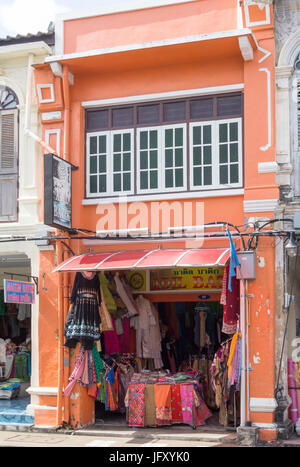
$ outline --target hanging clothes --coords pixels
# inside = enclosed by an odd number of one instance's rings
[[[141,295],[139,295],[136,300],[136,305],[140,314],[132,319],[132,323],[136,331],[136,355],[140,358],[153,358],[154,362],[155,368],[161,368],[163,364],[161,357],[161,338],[158,313],[153,303]]]
[[[122,300],[126,306],[128,311],[127,316],[130,317],[138,315],[138,311],[130,288],[127,282],[125,277],[120,278],[118,274],[117,273],[114,277],[114,278],[116,285],[116,290]]]
[[[102,296],[108,311],[112,316],[116,316],[117,307],[116,303],[113,297],[109,288],[109,282],[107,278],[104,273],[105,272],[100,272],[98,275],[99,280],[102,293]]]
[[[226,277],[226,304],[224,304],[222,332],[228,334],[234,334],[237,329],[237,324],[239,319],[240,313],[240,282],[235,276],[231,277],[231,292],[228,288],[229,272],[229,265],[225,265]],[[224,302],[224,296],[221,300]]]
[[[101,321],[99,312],[100,300],[100,286],[98,277],[95,273],[89,278],[82,273],[78,272],[76,274],[70,299],[71,307],[66,319],[64,335],[66,339],[65,346],[73,348],[76,346],[77,342],[81,342],[87,349],[92,349],[93,342],[100,339],[100,325]]]

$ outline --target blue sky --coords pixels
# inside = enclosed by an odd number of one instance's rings
[[[0,0],[0,39],[8,36],[14,36],[18,34],[25,35],[28,33],[36,33],[39,31],[46,32],[50,21],[54,21],[56,14],[67,12],[101,8],[101,5],[107,4],[107,0]],[[130,0],[109,0],[109,4],[119,4],[130,3]]]

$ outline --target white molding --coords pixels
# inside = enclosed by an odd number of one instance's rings
[[[46,396],[57,396],[58,392],[58,388],[56,387],[34,387],[30,386],[26,391],[31,395]]]
[[[244,212],[274,212],[276,209],[278,205],[278,200],[276,199],[267,199],[265,200],[253,200],[245,201],[243,202],[244,206]]]
[[[43,121],[47,121],[60,120],[62,119],[62,115],[61,111],[55,111],[51,112],[45,112],[41,114],[42,118]]]
[[[56,152],[59,157],[60,155],[60,146],[61,130],[59,129],[48,129],[50,130],[45,130],[45,141],[49,146],[50,142],[50,135],[56,135]]]
[[[270,413],[274,412],[278,405],[275,398],[259,398],[251,397],[250,400],[250,411],[253,412],[266,412]]]
[[[52,83],[47,83],[49,84],[38,84],[37,86],[38,96],[40,104],[55,102],[54,93],[54,88]],[[42,89],[50,89],[51,97],[48,99],[44,99],[42,96]]]
[[[278,162],[271,161],[269,162],[262,162],[258,163],[258,173],[277,173],[279,167],[277,163]]]
[[[267,97],[268,101],[267,106],[267,120],[268,136],[268,140],[266,145],[260,147],[260,150],[264,151],[268,150],[271,146],[272,135],[271,108],[271,74],[269,69],[267,68],[260,68],[259,71],[261,71],[266,72],[267,76]]]
[[[271,18],[270,17],[270,5],[264,5],[266,10],[266,20],[262,21],[251,22],[250,20],[249,9],[248,7],[253,5],[257,5],[258,2],[252,1],[247,1],[244,6],[245,12],[246,23],[246,27],[252,27],[264,25],[270,25]]]
[[[247,28],[239,29],[203,34],[160,40],[148,42],[122,45],[113,47],[91,50],[51,56],[45,57],[45,62],[48,63],[59,61],[59,62],[67,60],[97,56],[130,51],[140,50],[158,47],[168,46],[213,40],[231,37],[235,37],[251,35],[251,30]]]
[[[254,56],[253,48],[252,47],[248,37],[247,36],[243,36],[238,38],[239,46],[244,60],[247,61],[253,60]]]
[[[100,107],[110,106],[115,104],[120,105],[130,103],[135,103],[147,101],[164,100],[162,99],[178,98],[198,96],[213,94],[224,93],[238,91],[242,91],[244,88],[244,83],[238,83],[236,84],[227,85],[193,89],[156,93],[147,94],[141,95],[135,95],[123,97],[119,97],[108,99],[103,99],[87,101],[82,101],[81,104],[83,108],[87,108]]]
[[[53,49],[49,46],[43,41],[34,42],[12,45],[0,46],[0,56],[6,55],[24,56],[30,53],[36,55],[51,54]]]
[[[286,41],[285,42],[280,52],[277,65],[278,68],[286,66],[289,66],[294,67],[294,64],[297,57],[299,53],[300,41],[300,33],[298,29],[297,31],[290,35]]]
[[[238,196],[244,194],[244,189],[242,188],[240,189],[234,189],[206,190],[196,192],[178,193],[172,193],[152,195],[136,195],[127,197],[127,203],[138,201],[158,201],[169,200],[192,199],[203,198],[233,196]],[[98,197],[100,198],[86,199],[82,199],[82,205],[94,205],[115,203],[119,203],[123,202],[121,197],[116,197],[104,198]]]
[[[273,430],[271,431],[277,430],[279,429],[277,424],[275,423],[257,423],[253,422],[252,425],[252,426],[265,430]]]

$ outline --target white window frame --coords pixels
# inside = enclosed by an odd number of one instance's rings
[[[137,194],[158,193],[163,192],[162,183],[161,150],[162,145],[161,144],[161,126],[154,126],[152,127],[139,127],[136,129],[137,133],[136,162],[136,166],[137,188]],[[157,136],[158,146],[157,150],[158,154],[158,188],[149,189],[141,189],[140,182],[140,170],[141,172],[140,163],[140,135],[142,131],[157,131]],[[150,170],[148,167],[148,172]]]
[[[190,172],[189,170],[190,178],[190,191],[197,191],[221,189],[238,188],[243,186],[243,157],[242,126],[242,118],[230,118],[205,121],[190,122],[189,127],[189,152]],[[237,163],[239,167],[238,176],[239,174],[239,182],[235,183],[221,184],[219,176],[219,169],[220,165],[219,160],[219,147],[220,143],[219,138],[219,125],[224,123],[228,124],[238,122],[238,159]],[[193,162],[193,127],[206,126],[211,124],[212,132],[212,185],[194,185],[193,174],[194,165]]]
[[[137,184],[137,194],[145,194],[160,193],[184,191],[187,191],[187,126],[186,122],[181,124],[175,124],[161,125],[150,127],[137,127],[137,150],[136,154],[137,162],[136,166]],[[183,129],[183,179],[184,183],[182,187],[165,187],[165,170],[168,169],[165,165],[165,129],[174,129],[179,128]],[[141,189],[140,184],[140,159],[139,155],[140,147],[140,133],[143,131],[157,131],[158,135],[158,188],[152,189],[151,188],[145,189]]]
[[[115,196],[124,194],[128,195],[134,193],[134,176],[135,170],[134,157],[135,151],[134,132],[134,128],[129,128],[131,129],[112,130],[108,133],[110,133],[108,149],[108,168],[109,180],[110,194]],[[128,133],[131,135],[131,146],[130,151],[125,151],[130,153],[130,164],[131,168],[130,173],[130,181],[131,189],[129,190],[113,191],[113,174],[114,176],[113,167],[113,139],[114,135],[118,134],[122,135]],[[122,175],[123,171],[120,172]],[[123,154],[123,151],[120,152]]]
[[[126,194],[126,195],[134,193],[134,129],[128,129],[106,131],[92,132],[87,133],[86,138],[86,198],[93,198],[99,196],[116,196]],[[131,170],[130,177],[131,189],[129,190],[117,192],[118,191],[113,191],[113,174],[114,176],[113,167],[113,138],[115,134],[124,134],[129,132],[131,136],[131,146],[130,151]],[[107,192],[101,192],[91,193],[90,188],[90,176],[95,175],[99,176],[101,173],[94,174],[90,174],[90,157],[94,155],[89,153],[90,142],[89,141],[92,136],[96,136],[98,138],[101,136],[106,136],[106,153],[107,157],[106,166],[106,178],[107,176],[106,184]],[[99,151],[96,155],[99,157]]]
[[[162,175],[163,179],[162,184],[162,192],[178,192],[187,190],[187,122],[182,124],[173,124],[165,125],[161,126],[162,135]],[[164,137],[166,129],[175,129],[178,128],[183,128],[183,180],[184,182],[183,187],[165,187],[165,170],[169,168],[165,168],[165,159],[164,155],[165,147],[165,137]]]

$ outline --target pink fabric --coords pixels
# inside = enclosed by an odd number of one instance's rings
[[[183,423],[187,424],[192,425],[194,424],[193,417],[193,386],[191,385],[185,385],[181,384],[180,387],[180,392],[182,408],[182,413]]]
[[[289,394],[292,400],[292,403],[289,409],[289,411],[290,417],[294,425],[296,425],[298,418],[298,407],[297,394],[297,390],[295,389],[297,385],[295,375],[295,370],[296,370],[294,361],[289,359],[288,362],[288,378]]]
[[[79,380],[82,375],[84,369],[85,363],[85,351],[82,349],[76,362],[75,367],[69,379],[69,383],[67,386],[64,391],[64,396],[69,397],[75,384],[77,380]]]

